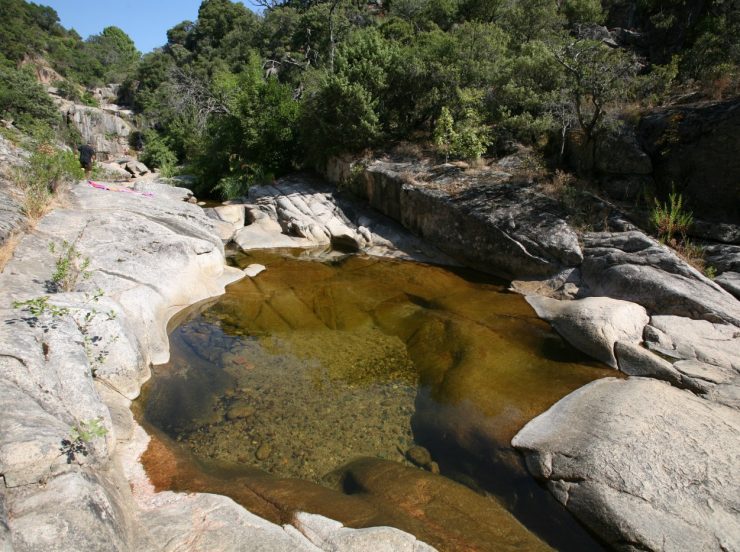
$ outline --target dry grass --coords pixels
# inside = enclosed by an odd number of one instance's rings
[[[546,195],[554,199],[562,200],[565,195],[568,188],[574,186],[576,182],[576,178],[571,174],[561,170],[557,169],[553,175],[541,185],[541,191]]]
[[[16,247],[20,241],[22,234],[21,232],[16,232],[9,236],[1,246],[0,244],[0,273],[4,271],[5,266],[12,257]]]
[[[707,265],[704,256],[704,249],[702,246],[695,244],[688,240],[678,241],[676,239],[672,239],[665,244],[674,250],[679,257],[691,266],[703,274],[707,274]]]

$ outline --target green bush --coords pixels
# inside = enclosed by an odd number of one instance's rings
[[[78,158],[71,152],[57,150],[47,144],[38,147],[29,158],[27,166],[17,170],[14,176],[14,181],[24,195],[24,211],[29,218],[35,219],[44,214],[55,191],[65,185],[84,178],[84,172],[81,168]]]
[[[472,160],[479,159],[492,142],[488,128],[481,123],[480,116],[474,109],[470,108],[465,110],[463,118],[459,121],[455,122],[450,111],[447,107],[443,107],[434,132],[435,143],[441,152],[445,154],[446,162],[450,155],[464,159]]]
[[[655,199],[655,205],[651,213],[651,221],[655,228],[658,235],[661,240],[667,243],[674,243],[677,235],[681,236],[682,241],[685,241],[687,232],[693,221],[693,214],[689,211],[685,210],[682,195],[673,190],[669,195],[669,201],[662,203]]]
[[[25,131],[38,132],[40,128],[50,129],[58,126],[61,121],[60,115],[52,100],[41,85],[37,83],[33,75],[24,70],[0,68],[0,117],[13,121],[18,128]]]
[[[144,147],[140,157],[141,161],[151,168],[159,168],[161,172],[173,173],[178,160],[176,155],[169,147],[166,140],[155,131],[150,130],[144,132],[143,139],[144,143]]]

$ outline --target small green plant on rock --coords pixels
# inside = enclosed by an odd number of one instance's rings
[[[47,313],[54,317],[61,317],[69,314],[69,309],[65,307],[60,307],[49,302],[50,296],[44,296],[24,301],[17,301],[13,302],[13,308],[19,309],[27,312],[33,317],[37,319]]]
[[[665,243],[675,245],[678,234],[682,241],[686,241],[686,234],[693,221],[693,214],[685,209],[682,196],[683,195],[676,193],[675,188],[669,195],[669,199],[667,203],[661,203],[655,198],[655,204],[650,217],[652,224],[655,226],[659,239]]]
[[[89,257],[85,257],[77,249],[75,243],[64,240],[55,261],[55,270],[51,278],[52,285],[56,291],[70,292],[75,290],[80,282],[89,279],[92,275],[90,268],[91,261]],[[51,254],[57,254],[57,247],[54,242],[50,242],[48,247]]]
[[[91,263],[90,257],[83,257],[81,253],[76,249],[74,243],[70,243],[65,240],[62,244],[62,249],[55,262],[55,271],[52,276],[52,281],[61,289],[65,291],[74,291],[80,281],[88,280],[92,276],[92,272],[89,268]],[[50,244],[50,252],[55,253],[55,247],[53,243]]]
[[[102,423],[102,418],[96,418],[80,422],[80,424],[72,428],[68,437],[62,440],[60,450],[67,458],[67,463],[70,464],[77,459],[77,455],[88,456],[90,452],[89,445],[96,439],[104,437],[108,432]]]

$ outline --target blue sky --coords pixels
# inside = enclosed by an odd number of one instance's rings
[[[56,10],[64,27],[75,29],[85,40],[89,35],[99,33],[104,28],[112,25],[123,29],[135,42],[139,50],[145,53],[166,43],[166,31],[183,20],[196,20],[201,0],[34,0],[38,4],[50,6]],[[243,0],[244,5],[252,7],[247,0]]]

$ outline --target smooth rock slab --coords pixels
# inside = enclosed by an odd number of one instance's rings
[[[526,300],[534,309],[539,317],[548,321],[561,336],[578,349],[614,368],[618,367],[613,345],[618,341],[629,343],[639,343],[642,339],[643,330],[649,319],[644,308],[633,303],[602,297],[593,297],[572,301],[565,301],[539,296],[526,296]]]
[[[377,527],[361,529],[352,529],[346,528],[340,523],[321,516],[305,513],[298,513],[293,520],[294,526],[320,550],[328,552],[365,552],[371,550],[375,552],[435,552],[436,549],[418,540],[409,534],[390,527]]]
[[[740,543],[740,470],[740,414],[734,409],[699,398],[690,393],[651,379],[637,378],[622,380],[608,378],[595,381],[569,395],[526,425],[511,443],[524,454],[531,474],[545,482],[553,494],[574,514],[615,549],[675,551],[698,550],[735,551]]]

